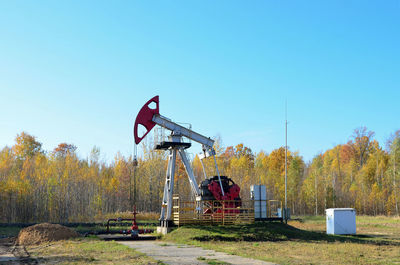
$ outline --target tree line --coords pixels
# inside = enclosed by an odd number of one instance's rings
[[[142,145],[143,154],[136,161],[132,156],[126,157],[118,153],[112,162],[108,163],[100,160],[100,150],[95,146],[87,159],[79,158],[76,152],[77,147],[71,144],[61,143],[54,150],[46,152],[39,141],[32,135],[22,131],[15,139],[15,144],[10,147],[6,146],[0,152],[0,222],[39,222],[43,221],[62,222],[76,222],[89,221],[108,213],[132,210],[134,204],[139,211],[152,212],[160,212],[167,162],[167,155],[165,151],[154,150],[148,142]],[[356,129],[346,144],[340,144],[316,156],[309,162],[305,162],[298,152],[288,151],[288,191],[288,206],[293,214],[324,214],[325,208],[340,207],[351,207],[356,209],[358,214],[377,215],[399,215],[400,177],[400,130],[394,133],[386,143],[385,149],[374,138],[374,133],[366,128],[362,127]],[[281,147],[268,153],[263,151],[256,153],[242,144],[234,146],[222,147],[220,138],[216,140],[217,161],[221,175],[230,176],[241,188],[241,198],[247,200],[250,196],[250,184],[266,184],[268,199],[284,200],[285,148]],[[183,164],[177,160],[174,192],[184,199],[190,199],[190,187]],[[199,184],[204,178],[203,167],[196,155],[191,163]],[[204,167],[207,177],[216,175],[213,160],[204,160]]]

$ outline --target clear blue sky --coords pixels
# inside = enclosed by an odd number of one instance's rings
[[[133,150],[132,128],[137,112],[146,101],[155,95],[160,95],[161,114],[176,121],[192,123],[194,130],[209,136],[220,135],[225,146],[243,143],[257,152],[264,150],[268,152],[284,144],[285,99],[288,103],[289,143],[291,150],[297,150],[308,160],[318,153],[348,140],[354,128],[364,125],[376,132],[376,139],[383,143],[391,133],[400,128],[400,1],[223,1],[0,1],[0,147],[13,145],[16,134],[25,131],[37,137],[49,151],[62,142],[76,144],[81,157],[86,158],[94,144],[100,148],[104,159],[110,161],[118,151],[128,156]]]

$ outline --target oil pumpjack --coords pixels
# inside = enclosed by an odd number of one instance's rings
[[[220,175],[215,155],[214,142],[211,138],[202,135],[178,124],[161,115],[159,109],[159,96],[155,96],[146,103],[140,110],[136,118],[134,126],[134,135],[135,143],[139,144],[148,133],[152,130],[156,124],[171,131],[167,141],[161,142],[154,148],[169,151],[168,162],[161,209],[160,222],[160,226],[165,227],[174,226],[171,217],[174,183],[175,168],[177,153],[180,156],[188,176],[192,194],[196,199],[196,201],[209,200],[218,200],[230,207],[235,206],[240,206],[240,199],[239,195],[240,189],[230,178]],[[198,186],[197,182],[185,150],[191,146],[191,143],[183,141],[183,136],[202,145],[202,152],[199,156],[202,165],[205,180]],[[205,170],[202,159],[213,156],[217,175],[208,179]],[[139,125],[144,126],[145,132],[142,136],[138,135]],[[210,211],[210,209],[203,209],[203,211]],[[231,202],[223,202],[228,199]]]

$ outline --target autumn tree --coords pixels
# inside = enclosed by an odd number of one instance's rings
[[[351,148],[353,155],[357,160],[359,169],[361,168],[367,159],[369,154],[371,150],[371,142],[374,135],[374,132],[370,131],[365,127],[360,127],[355,129],[352,136],[350,142],[349,140],[348,144]]]
[[[61,143],[50,152],[45,152],[40,142],[26,132],[18,134],[12,147],[4,147],[0,152],[0,222],[38,222],[42,221],[67,222],[90,221],[109,213],[132,210],[132,194],[136,198],[135,203],[139,211],[148,211],[159,212],[163,193],[167,163],[167,152],[154,150],[149,142],[143,141],[142,153],[138,158],[138,165],[133,167],[132,157],[126,157],[119,153],[109,162],[101,161],[100,148],[94,147],[87,159],[80,159],[76,153],[77,147],[67,143]],[[306,163],[298,152],[288,151],[288,204],[294,214],[324,214],[324,209],[331,207],[354,207],[359,214],[380,215],[398,215],[400,210],[399,194],[400,186],[400,131],[396,132],[387,142],[387,149],[382,148],[378,142],[373,139],[374,133],[362,127],[355,130],[347,143],[337,145],[315,156],[311,161]],[[266,184],[268,199],[284,200],[285,148],[281,147],[268,153],[263,151],[255,153],[243,144],[233,146],[223,147],[221,139],[217,137],[214,145],[217,154],[216,158],[220,173],[232,178],[241,188],[241,199],[246,200],[250,199],[249,190],[251,184]],[[214,158],[205,159],[202,164],[196,155],[191,163],[199,184],[204,179],[203,164],[207,177],[216,175]],[[185,169],[178,156],[176,167],[176,192],[189,198],[191,193]],[[132,181],[134,169],[136,178],[134,188]]]
[[[387,209],[389,213],[394,213],[398,216],[400,212],[399,199],[399,194],[400,184],[399,186],[400,178],[400,129],[388,140],[387,146],[388,144],[389,154],[388,169],[386,172],[386,177],[388,182],[391,183],[388,193],[389,195],[390,193],[388,202]]]
[[[53,150],[53,153],[57,156],[64,157],[68,154],[72,154],[76,151],[77,147],[74,145],[73,144],[61,143]]]
[[[42,152],[42,144],[36,140],[36,137],[32,136],[25,132],[21,132],[23,133],[17,135],[15,139],[16,143],[13,147],[13,151],[17,158],[18,159],[25,160],[23,159],[31,158],[35,155],[41,152]]]

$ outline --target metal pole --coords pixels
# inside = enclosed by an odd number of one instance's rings
[[[213,155],[215,164],[216,170],[218,177],[220,186],[222,193],[223,196],[225,196],[225,195],[222,184],[219,171],[218,168],[218,167],[215,154]]]
[[[207,179],[206,171],[203,163],[202,159],[199,159],[201,163],[204,175],[204,179]]]
[[[285,205],[284,214],[285,222],[287,225],[287,103],[286,101],[285,110]]]
[[[135,209],[136,209],[137,199],[136,180],[136,168],[138,164],[137,157],[137,146],[138,145],[134,144],[134,156],[132,161],[133,171],[133,178],[134,182],[133,193],[134,191],[133,200],[133,205],[135,205]],[[132,204],[131,207],[132,209]]]
[[[137,200],[137,196],[136,181],[136,166],[138,166],[134,164],[133,173],[134,184],[134,188],[133,192],[134,190],[133,201],[133,206],[134,204],[136,208]],[[137,161],[133,162],[135,163],[136,162],[137,164]]]
[[[396,145],[394,145],[394,159],[393,168],[394,166],[393,175],[393,184],[395,200],[395,207],[397,216],[399,216],[399,211],[397,199],[396,181],[396,152],[397,150]],[[397,144],[398,143],[394,141],[395,144]]]
[[[132,209],[133,204],[132,201],[132,169],[133,168],[129,167],[129,207],[130,205],[129,209]]]

